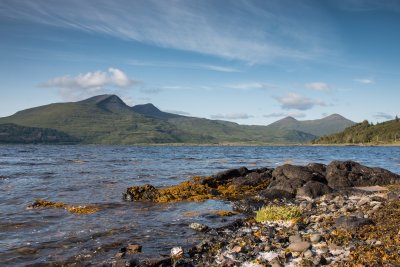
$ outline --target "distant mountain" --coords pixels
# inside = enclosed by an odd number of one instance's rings
[[[164,112],[151,104],[138,105],[130,108],[117,95],[100,95],[79,102],[57,103],[33,108],[21,111],[11,116],[0,119],[0,124],[10,123],[25,127],[47,128],[62,132],[85,143],[102,144],[152,144],[165,143],[200,144],[291,144],[306,143],[318,137],[322,133],[331,133],[342,127],[345,119],[338,115],[330,116],[321,120],[300,122],[292,118],[286,118],[267,126],[249,126],[225,121],[191,117]]]
[[[326,136],[321,137],[313,141],[314,144],[379,144],[383,143],[388,144],[400,143],[400,122],[398,118],[394,120],[388,121],[374,125],[365,120],[361,123],[359,123],[347,128],[342,132]]]
[[[29,127],[21,126],[13,124],[0,124],[0,143],[4,144],[21,143],[33,143],[40,144],[38,143],[49,144],[74,144],[79,142],[80,140],[69,135],[65,133],[52,129],[41,128]]]
[[[277,121],[267,126],[276,129],[286,129],[295,130],[311,134],[317,136],[321,136],[325,135],[339,132],[350,126],[354,125],[356,123],[350,120],[349,120],[338,114],[333,114],[324,118],[315,120],[311,120],[299,121],[292,117],[287,117]]]

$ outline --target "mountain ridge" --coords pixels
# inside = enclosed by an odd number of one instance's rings
[[[242,125],[232,122],[185,116],[162,111],[150,103],[131,107],[127,105],[116,95],[100,95],[76,102],[54,103],[20,111],[8,117],[0,118],[0,124],[11,123],[26,127],[48,128],[63,132],[80,140],[84,143],[95,144],[158,144],[162,143],[201,144],[282,144],[307,143],[321,135],[315,134],[304,126],[302,122],[291,118],[292,126],[282,125],[278,127],[250,125]]]

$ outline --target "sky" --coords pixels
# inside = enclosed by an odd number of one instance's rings
[[[117,94],[129,105],[152,103],[163,111],[192,116],[233,121],[242,124],[266,125],[287,116],[302,120],[318,119],[336,112],[356,122],[366,119],[372,122],[382,122],[400,115],[400,1],[394,0],[228,0],[50,0],[0,0],[0,117],[9,116],[20,110],[51,103],[77,101],[100,94]]]

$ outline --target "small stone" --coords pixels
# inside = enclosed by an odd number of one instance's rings
[[[289,241],[290,243],[294,243],[301,242],[302,240],[301,236],[297,234],[298,235],[293,235],[289,237]]]
[[[310,242],[302,241],[300,242],[293,243],[289,245],[288,249],[293,252],[303,252],[310,248],[311,246]]]
[[[127,247],[127,252],[131,254],[138,253],[140,253],[142,250],[142,246],[137,244],[129,244]]]
[[[267,245],[264,246],[264,251],[268,252],[269,251],[271,250],[271,246]]]
[[[310,236],[310,240],[312,243],[316,243],[320,242],[320,241],[322,237],[320,234],[313,234]]]
[[[124,252],[120,252],[116,253],[115,257],[117,258],[121,258],[125,256],[126,253]]]
[[[371,201],[369,197],[363,196],[365,197],[363,197],[359,200],[357,204],[358,206],[362,206],[370,202]]]
[[[232,248],[232,251],[238,253],[239,253],[244,249],[240,246],[236,246]]]
[[[203,224],[197,223],[192,223],[189,225],[189,229],[190,228],[194,230],[203,232],[204,231],[208,230],[209,228],[208,226]]]
[[[306,250],[303,254],[304,257],[307,258],[311,258],[313,255],[312,251],[308,249],[309,250]]]
[[[172,259],[177,260],[175,259],[179,259],[183,257],[184,251],[182,247],[175,247],[171,249],[171,253],[170,254]]]

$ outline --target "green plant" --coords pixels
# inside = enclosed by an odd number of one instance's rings
[[[296,220],[300,218],[302,213],[302,209],[300,207],[296,206],[286,206],[268,205],[270,206],[265,206],[256,212],[256,216],[255,218],[257,222],[274,221],[278,221],[282,220],[287,221],[292,220]]]

